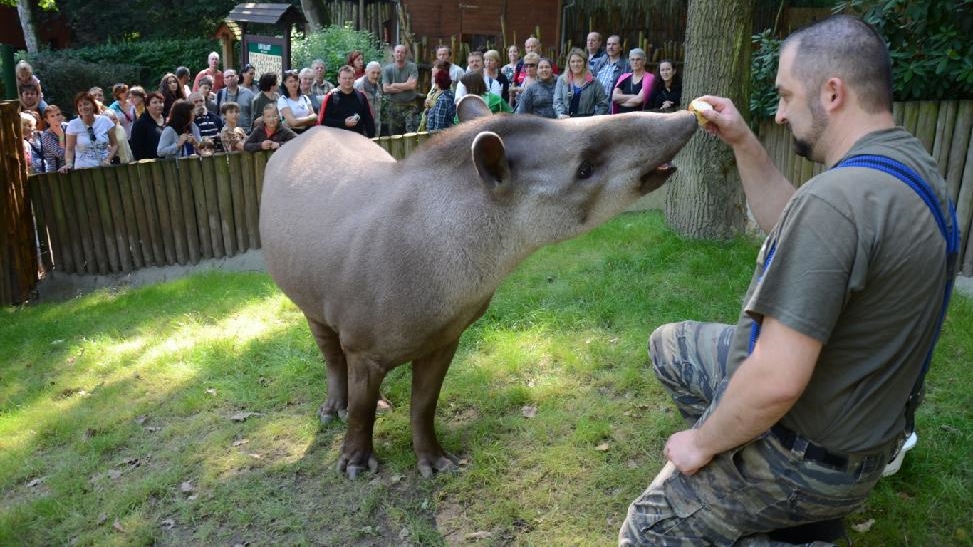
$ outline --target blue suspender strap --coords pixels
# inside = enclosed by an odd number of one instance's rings
[[[752,353],[755,347],[756,342],[760,334],[761,328],[761,323],[753,319],[751,321],[751,329],[748,350],[748,355]],[[776,248],[776,241],[770,243],[770,246],[767,251],[762,268],[761,273],[758,280],[762,279],[763,276],[772,263]]]
[[[947,310],[953,287],[953,282],[960,242],[955,207],[951,200],[946,201],[951,223],[947,224],[946,219],[942,213],[939,200],[930,186],[913,170],[900,162],[884,156],[874,155],[859,155],[847,158],[837,164],[834,168],[847,167],[862,167],[876,169],[893,176],[910,186],[926,204],[933,215],[941,233],[947,242],[946,262],[947,276],[942,302],[941,313],[937,323],[933,339],[919,376],[913,388],[910,399],[917,398],[930,365],[935,347]],[[913,410],[918,401],[910,401]]]

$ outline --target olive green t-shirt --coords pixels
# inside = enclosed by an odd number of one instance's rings
[[[822,351],[805,392],[780,423],[821,446],[845,453],[866,452],[891,440],[905,429],[904,406],[923,364],[940,314],[946,278],[946,244],[928,207],[913,189],[895,177],[871,168],[841,168],[825,171],[802,186],[791,199],[758,255],[757,265],[736,329],[729,365],[733,370],[748,354],[752,322],[768,315],[791,328],[823,343]],[[847,155],[874,154],[891,157],[911,167],[931,185],[945,207],[946,185],[921,143],[901,127],[868,134],[855,144]],[[772,246],[775,250],[770,266],[763,270],[765,256]]]
[[[417,65],[412,62],[406,62],[404,66],[400,69],[394,62],[385,66],[383,72],[383,83],[405,83],[410,78],[418,79],[418,74]],[[415,90],[385,94],[389,101],[402,103],[408,103],[414,101],[419,94]]]

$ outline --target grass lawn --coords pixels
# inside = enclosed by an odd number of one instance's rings
[[[100,292],[67,302],[0,311],[0,545],[362,545],[612,545],[627,507],[660,468],[663,442],[681,423],[647,366],[646,337],[658,324],[687,318],[733,322],[751,273],[758,243],[744,239],[727,244],[683,241],[668,231],[658,213],[626,214],[587,236],[542,250],[522,265],[500,288],[488,313],[465,333],[440,397],[437,425],[445,448],[464,459],[461,471],[423,481],[416,471],[408,430],[410,368],[395,369],[382,386],[393,407],[379,415],[375,435],[380,472],[350,482],[333,470],[345,429],[342,423],[319,427],[315,411],[326,395],[323,365],[303,318],[266,275],[210,273],[140,289]],[[973,404],[973,301],[958,295],[953,302],[929,380],[927,401],[920,411],[920,441],[898,475],[882,481],[862,512],[848,519],[855,546],[973,544]]]

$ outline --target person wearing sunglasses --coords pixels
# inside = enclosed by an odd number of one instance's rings
[[[58,170],[64,174],[71,169],[89,168],[110,165],[111,161],[115,156],[118,148],[114,131],[114,123],[105,116],[97,114],[96,100],[89,92],[83,91],[76,95],[74,105],[78,116],[69,122],[66,131],[65,165]]]
[[[516,112],[518,114],[530,114],[550,118],[556,118],[553,103],[556,85],[556,78],[553,73],[553,64],[548,58],[538,58],[536,72],[537,76],[536,81],[529,85],[524,87],[518,98]],[[524,65],[530,73],[531,62],[528,58]],[[537,54],[528,54],[527,58]]]

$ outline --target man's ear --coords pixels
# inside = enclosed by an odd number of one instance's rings
[[[827,80],[824,84],[821,91],[821,103],[827,112],[833,112],[845,106],[849,99],[848,95],[849,91],[844,81],[841,78],[833,77]]]

